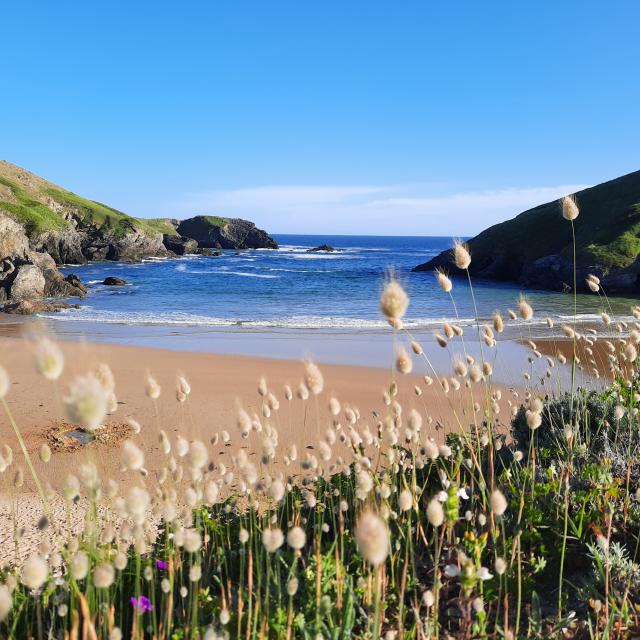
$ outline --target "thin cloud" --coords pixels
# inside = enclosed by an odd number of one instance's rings
[[[474,234],[492,224],[511,218],[524,210],[585,188],[586,185],[566,185],[510,188],[435,195],[421,192],[420,188],[405,186],[288,186],[284,185],[209,191],[191,194],[174,205],[174,210],[185,216],[201,213],[213,213],[230,217],[245,217],[274,233],[434,235],[467,235]]]

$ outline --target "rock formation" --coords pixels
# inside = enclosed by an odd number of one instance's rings
[[[233,249],[249,249],[264,248],[275,249],[279,248],[276,241],[264,231],[257,228],[255,224],[249,221],[240,219],[231,219],[202,215],[180,221],[177,227],[177,232],[182,236],[196,240],[200,248]]]
[[[573,289],[573,247],[571,223],[562,217],[560,202],[554,201],[523,212],[511,220],[492,226],[467,242],[473,259],[469,270],[475,277],[495,280],[514,281],[527,287],[565,291]],[[581,191],[574,195],[581,213],[574,222],[576,238],[577,288],[582,291],[588,290],[585,280],[589,273],[600,277],[606,293],[635,294],[640,293],[640,170],[621,177]],[[417,266],[413,271],[426,271],[441,267],[455,274],[450,251],[445,251],[427,262]]]

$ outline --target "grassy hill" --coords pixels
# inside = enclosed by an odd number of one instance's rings
[[[575,194],[580,210],[575,226],[578,266],[594,268],[604,275],[631,267],[640,254],[640,170],[581,191]],[[552,256],[562,263],[571,259],[572,247],[571,224],[562,218],[559,201],[553,201],[523,212],[511,220],[492,226],[468,242],[473,257],[470,271],[481,277],[509,280],[519,280],[530,271],[530,267],[539,259]],[[453,269],[448,251],[415,268],[419,271],[428,270],[441,266]]]
[[[0,161],[0,211],[4,211],[24,226],[29,236],[35,236],[50,231],[62,231],[70,227],[71,218],[83,227],[91,227],[108,233],[117,239],[135,231],[149,235],[160,233],[175,234],[175,228],[168,219],[142,219],[133,217],[104,204],[81,197],[6,161]]]

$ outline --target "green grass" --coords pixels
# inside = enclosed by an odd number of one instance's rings
[[[42,233],[53,230],[65,230],[68,226],[65,220],[45,205],[29,197],[26,191],[16,183],[6,178],[0,176],[0,183],[11,190],[18,203],[4,201],[0,202],[0,210],[5,210],[15,219],[24,225],[28,235],[33,235]]]
[[[224,227],[229,221],[229,219],[224,217],[216,216],[212,216],[204,215],[203,217],[213,226],[220,228]]]

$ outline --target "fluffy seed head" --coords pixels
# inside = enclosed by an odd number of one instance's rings
[[[7,617],[13,606],[12,595],[10,589],[5,585],[0,585],[0,623]]]
[[[400,321],[405,314],[409,304],[409,297],[398,281],[394,278],[390,276],[384,287],[380,300],[380,308],[384,316],[390,321]]]
[[[20,577],[21,582],[29,589],[36,590],[40,588],[48,578],[48,566],[45,560],[39,555],[33,555],[28,558],[21,568]]]
[[[280,528],[275,528],[273,529],[265,529],[262,534],[262,541],[265,548],[269,553],[273,553],[279,549],[284,542],[284,535]]]
[[[360,552],[367,562],[375,566],[382,564],[386,560],[389,549],[389,533],[386,525],[380,517],[371,511],[367,511],[360,515],[355,532],[356,541]]]
[[[518,307],[521,318],[525,320],[530,320],[533,316],[533,309],[524,296],[521,296],[519,299]]]
[[[453,255],[454,262],[457,268],[461,270],[464,270],[468,268],[471,262],[471,257],[467,247],[462,241],[454,240]]]
[[[45,336],[38,339],[34,349],[36,370],[48,380],[53,381],[57,380],[62,374],[64,367],[64,357],[59,347],[49,338]]]
[[[324,386],[324,379],[322,373],[317,365],[310,361],[305,362],[305,384],[308,390],[315,395],[322,393]]]
[[[70,386],[68,395],[64,399],[67,416],[73,422],[81,425],[92,432],[101,425],[106,415],[108,406],[108,398],[107,393],[98,379],[92,374],[77,377]]]
[[[287,534],[287,543],[292,549],[297,550],[302,549],[306,542],[306,533],[301,527],[297,526],[290,529]]]
[[[436,498],[432,498],[427,507],[427,517],[429,522],[433,527],[437,527],[441,526],[444,521],[444,510],[440,501]]]
[[[408,374],[412,371],[413,365],[412,360],[410,355],[404,347],[400,347],[397,349],[396,360],[396,368],[400,373],[404,374]]]
[[[491,493],[490,500],[491,508],[493,512],[497,516],[502,516],[505,512],[507,508],[507,502],[505,496],[498,488]]]
[[[413,505],[413,496],[409,490],[406,489],[400,492],[399,499],[399,505],[400,511],[404,512],[410,510]]]
[[[575,220],[579,214],[579,209],[574,196],[570,195],[562,198],[561,201],[562,215],[566,220],[571,221]]]
[[[440,287],[444,292],[449,293],[452,289],[452,282],[448,276],[440,269],[436,269],[436,279]]]
[[[75,580],[82,580],[87,576],[89,569],[89,557],[84,551],[78,550],[73,556],[71,561],[70,570],[71,574]]]
[[[153,400],[157,400],[160,396],[161,392],[161,388],[160,386],[150,372],[147,372],[146,376],[145,385],[145,390],[146,394],[149,398]]]
[[[139,471],[144,465],[144,455],[143,453],[132,440],[126,440],[123,445],[122,450],[122,463],[124,468],[133,471]]]

